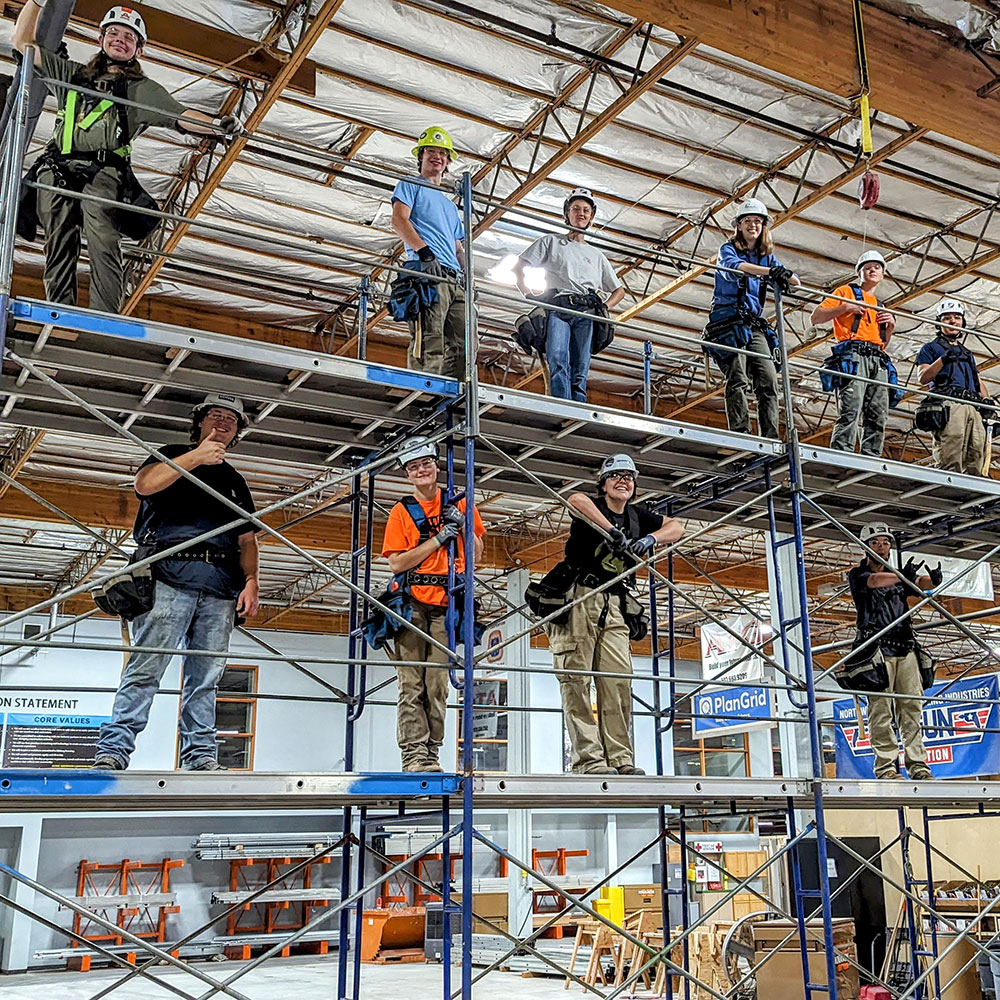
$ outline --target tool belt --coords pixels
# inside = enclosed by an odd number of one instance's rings
[[[127,622],[150,611],[154,605],[155,585],[150,564],[136,569],[131,568],[133,564],[144,560],[155,554],[156,548],[155,542],[147,541],[139,544],[128,563],[120,573],[109,579],[91,594],[98,608],[107,614]]]
[[[615,334],[615,326],[605,321],[610,317],[605,303],[595,291],[586,293],[562,293],[546,297],[546,301],[551,305],[581,312],[589,312],[594,316],[591,344],[591,356],[597,355],[613,342]]]
[[[934,433],[942,431],[946,425],[950,416],[950,408],[943,400],[933,397],[924,397],[919,404],[914,416],[914,426],[919,430]]]
[[[447,587],[448,583],[448,574],[434,574],[416,573],[411,571],[407,573],[407,581],[410,586],[434,586]]]
[[[411,273],[401,274],[390,284],[389,310],[395,322],[416,322],[421,314],[437,303],[439,296],[437,283],[422,278],[417,270]]]
[[[889,404],[891,408],[896,407],[906,393],[898,385],[898,373],[890,357],[877,345],[869,341],[855,340],[845,340],[836,344],[820,372],[820,380],[823,391],[830,392],[837,390],[846,382],[841,376],[856,376],[858,372],[857,356],[875,357],[887,372],[887,383],[889,390]]]
[[[227,566],[234,567],[239,565],[239,556],[237,551],[225,551],[203,547],[179,551],[166,558],[172,560],[176,559],[185,561],[204,562],[217,566]]]
[[[967,389],[963,387],[951,387],[942,390],[943,394],[960,401],[968,402],[976,404],[981,404],[984,398],[978,393]]]
[[[41,169],[48,168],[52,170],[56,187],[81,193],[103,167],[112,167],[119,172],[118,201],[140,208],[159,211],[160,206],[145,190],[138,180],[128,159],[110,150],[80,151],[64,154],[50,146],[42,152],[23,179],[20,191],[17,230],[19,236],[29,242],[37,239],[39,222],[37,203],[38,190],[33,186]],[[137,241],[145,240],[159,225],[160,221],[157,217],[131,211],[127,208],[116,206],[112,211],[114,224],[122,236]],[[87,163],[87,170],[67,169],[70,162],[76,164]],[[82,216],[78,201],[77,213]]]
[[[730,351],[714,349],[713,345],[745,350],[751,343],[755,333],[763,333],[772,354],[778,349],[777,335],[762,316],[747,311],[736,306],[720,306],[711,311],[708,322],[702,334],[702,350],[722,368],[724,362],[736,356]]]

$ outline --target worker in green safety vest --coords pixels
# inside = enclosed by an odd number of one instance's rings
[[[234,134],[240,125],[232,115],[217,119],[179,104],[162,86],[146,77],[138,61],[147,40],[145,22],[137,9],[115,5],[100,22],[99,50],[86,65],[35,45],[37,20],[45,0],[29,0],[21,10],[14,28],[12,43],[18,53],[35,44],[34,61],[59,106],[54,134],[28,176],[38,187],[25,187],[18,230],[25,236],[25,216],[33,217],[26,232],[33,233],[36,217],[45,231],[45,290],[48,301],[77,304],[77,265],[81,248],[81,233],[86,236],[90,267],[90,308],[110,312],[121,310],[123,293],[122,235],[139,238],[155,227],[155,218],[92,199],[156,208],[156,204],[141,190],[129,163],[132,140],[149,126],[174,127],[178,130],[209,135]],[[122,98],[144,107],[117,103],[111,98]],[[108,98],[97,98],[87,90],[108,93]]]

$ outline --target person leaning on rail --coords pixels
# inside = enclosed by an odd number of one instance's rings
[[[762,316],[769,282],[785,291],[802,282],[774,256],[767,209],[763,202],[751,197],[741,204],[736,214],[734,234],[719,249],[712,306],[703,339],[703,348],[718,364],[726,379],[725,401],[728,427],[735,432],[751,433],[747,391],[752,385],[757,401],[758,428],[761,436],[779,438],[779,418],[777,372],[774,357],[778,347],[777,335]],[[715,349],[715,344],[751,351],[747,354]]]
[[[559,683],[565,724],[571,746],[571,769],[574,773],[640,775],[645,772],[635,766],[631,734],[631,640],[644,638],[646,622],[640,603],[630,594],[630,577],[599,591],[595,589],[650,556],[658,545],[676,542],[685,532],[680,522],[657,513],[644,503],[633,503],[637,476],[636,465],[627,454],[614,454],[604,461],[599,472],[596,497],[576,492],[567,501],[582,516],[573,518],[563,560],[545,579],[560,577],[564,587],[564,602],[580,601],[545,626]],[[597,718],[595,722],[591,698],[591,680],[596,688]],[[539,606],[529,601],[536,613]]]
[[[837,343],[820,376],[824,391],[838,391],[839,414],[831,434],[830,448],[854,452],[860,423],[861,429],[861,454],[878,456],[882,453],[888,410],[902,397],[895,368],[886,351],[895,327],[895,320],[890,313],[880,309],[874,291],[885,275],[885,260],[877,250],[861,253],[856,265],[858,281],[840,286],[812,312],[811,321],[815,326],[833,321]]]
[[[943,579],[940,565],[919,576],[920,566],[911,556],[900,570],[892,569],[887,562],[892,550],[892,530],[883,522],[872,522],[863,526],[859,538],[876,553],[877,558],[865,553],[858,565],[849,572],[848,580],[857,615],[857,637],[854,645],[860,649],[851,659],[872,659],[881,679],[878,685],[882,691],[910,697],[889,699],[874,692],[868,696],[868,726],[875,757],[875,778],[901,778],[898,767],[899,741],[893,729],[893,715],[899,730],[907,772],[912,780],[927,780],[933,777],[928,766],[921,725],[923,692],[933,683],[933,666],[922,663],[924,656],[916,641],[908,612],[908,597],[915,593],[901,581],[906,580],[922,589],[939,586]],[[878,640],[866,641],[882,632]]]
[[[987,438],[984,418],[989,415],[982,407],[984,400],[992,411],[973,353],[964,343],[966,323],[965,306],[957,300],[946,298],[939,303],[934,316],[938,323],[935,339],[922,346],[916,358],[921,385],[929,387],[934,393],[949,397],[946,401],[927,396],[922,399],[915,417],[916,427],[932,432],[934,441],[933,456],[935,464],[940,469],[976,475],[985,474],[989,464],[985,462]]]
[[[44,0],[28,0],[18,15],[11,42],[20,54],[30,45],[35,45],[35,63],[45,77],[69,86],[47,85],[60,107],[53,135],[33,166],[28,178],[42,185],[115,201],[126,201],[156,208],[155,202],[139,188],[129,163],[132,141],[148,126],[175,127],[182,131],[209,135],[236,132],[239,123],[232,115],[216,119],[178,103],[162,86],[147,78],[138,62],[147,40],[145,24],[139,11],[122,5],[111,8],[100,22],[99,51],[85,65],[38,46],[35,41],[37,22]],[[55,191],[26,187],[21,201],[19,233],[33,240],[37,218],[45,232],[45,294],[49,301],[67,304],[77,303],[77,265],[81,248],[81,230],[86,237],[90,266],[90,308],[115,313],[121,309],[123,294],[123,266],[120,241],[124,234],[139,238],[134,226],[149,232],[158,220],[97,202],[71,197]],[[80,92],[83,87],[141,104],[144,108],[126,106]]]
[[[407,247],[404,267],[443,281],[423,282],[426,287],[410,319],[411,339],[407,355],[407,367],[460,380],[465,378],[466,301],[463,266],[465,232],[457,206],[440,188],[451,161],[457,159],[452,138],[444,128],[434,126],[423,130],[411,152],[417,159],[417,177],[398,181],[392,194],[392,228]]]
[[[449,552],[454,542],[454,568],[458,583],[466,566],[462,533],[466,500],[446,504],[443,490],[438,485],[438,446],[422,435],[403,441],[397,459],[412,487],[412,495],[403,497],[390,511],[383,538],[382,553],[388,559],[395,587],[405,598],[397,606],[414,626],[448,648],[447,624]],[[396,638],[392,659],[402,661],[396,666],[398,690],[397,737],[404,771],[442,771],[438,753],[443,742],[449,679],[446,653],[413,630],[405,627],[394,630]],[[474,505],[474,558],[477,563],[483,553],[485,528]],[[464,638],[463,601],[456,595],[456,636],[459,643]]]
[[[597,204],[590,189],[576,188],[563,202],[563,216],[570,230],[564,235],[546,235],[532,243],[519,257],[513,267],[519,290],[527,297],[590,315],[581,316],[550,309],[545,318],[544,352],[552,397],[585,402],[587,398],[587,383],[592,356],[607,347],[614,338],[614,326],[600,321],[624,299],[625,291],[606,255],[586,242],[586,232],[597,214]],[[524,274],[525,266],[544,267],[547,289],[543,296],[535,296],[528,288]]]
[[[180,711],[180,762],[182,769],[196,771],[220,770],[216,737],[216,691],[226,665],[230,636],[238,616],[254,617],[259,609],[258,546],[254,527],[247,521],[152,564],[155,587],[152,606],[133,621],[135,646],[177,650],[211,650],[216,655],[183,655],[183,680]],[[234,510],[152,455],[135,476],[135,490],[140,502],[133,533],[143,558],[237,520]],[[166,445],[162,454],[250,514],[256,510],[244,477],[225,458],[247,424],[242,402],[234,396],[215,392],[192,410],[191,445]],[[144,729],[162,676],[175,653],[147,652],[140,649],[131,655],[115,696],[111,722],[102,725],[96,749],[95,769],[125,770],[135,747],[135,739]]]

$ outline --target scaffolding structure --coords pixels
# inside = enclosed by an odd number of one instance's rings
[[[0,809],[68,811],[116,809],[338,808],[343,812],[339,839],[271,882],[253,889],[205,926],[226,919],[310,864],[339,850],[342,864],[339,898],[230,976],[217,978],[176,956],[204,927],[162,948],[88,913],[88,918],[149,958],[137,967],[97,942],[77,939],[134,976],[157,980],[151,968],[161,962],[187,970],[215,993],[244,998],[234,983],[265,961],[338,920],[337,1000],[361,1000],[362,968],[357,956],[365,900],[390,877],[407,877],[443,901],[443,997],[473,998],[475,984],[504,959],[477,973],[472,966],[473,848],[485,848],[566,904],[525,937],[492,925],[510,944],[509,954],[529,952],[593,994],[613,1000],[664,969],[668,997],[678,976],[685,1000],[697,989],[720,1000],[739,995],[757,969],[747,971],[723,994],[691,972],[690,937],[737,893],[756,894],[764,907],[794,922],[806,998],[837,995],[837,968],[846,961],[898,999],[939,997],[949,986],[938,973],[942,959],[962,940],[984,954],[997,935],[978,933],[1000,899],[989,900],[962,927],[938,906],[931,876],[931,825],[938,819],[1000,815],[1000,784],[989,781],[930,783],[842,780],[826,775],[820,699],[845,693],[816,659],[810,631],[809,539],[846,539],[865,551],[851,525],[876,508],[896,527],[906,547],[950,555],[956,540],[979,547],[978,563],[999,552],[1000,486],[996,481],[802,445],[795,426],[790,370],[796,363],[785,336],[782,294],[774,292],[787,438],[778,441],[479,383],[477,362],[476,277],[471,239],[465,245],[467,377],[461,382],[369,362],[338,357],[11,296],[15,213],[6,211],[0,246],[0,343],[4,360],[18,371],[19,419],[30,426],[120,437],[188,476],[156,449],[172,437],[178,411],[204,392],[222,390],[251,401],[267,416],[280,405],[293,414],[254,428],[259,456],[328,469],[295,496],[251,514],[215,493],[233,512],[233,524],[246,519],[309,562],[320,583],[335,581],[350,593],[345,659],[271,656],[313,675],[309,663],[343,666],[343,687],[326,684],[332,702],[345,708],[345,773],[269,775],[6,771],[0,774]],[[402,438],[423,431],[446,448],[448,496],[466,503],[464,579],[450,575],[449,593],[460,583],[466,621],[476,618],[472,501],[482,486],[565,507],[565,489],[591,478],[605,455],[624,450],[639,455],[639,487],[664,513],[703,525],[623,575],[646,574],[652,631],[651,674],[635,676],[653,691],[642,707],[655,723],[655,776],[479,775],[473,770],[473,697],[461,699],[462,758],[457,774],[358,774],[355,765],[355,731],[372,695],[366,669],[374,663],[360,626],[373,606],[376,484]],[[697,695],[706,685],[675,672],[674,622],[684,606],[720,626],[770,666],[786,772],[780,777],[679,777],[670,773],[665,737],[676,718],[700,715]],[[498,843],[476,826],[478,811],[563,809],[597,802],[608,808],[646,807],[657,814],[655,837],[584,893],[571,892],[532,867],[529,853]],[[748,642],[676,581],[692,539],[732,522],[759,532],[767,541],[773,647]],[[825,874],[832,844],[898,891],[906,914],[909,976],[904,985],[886,980],[836,947],[833,903],[853,879],[832,890]],[[667,847],[678,844],[682,859],[710,860],[691,844],[696,823],[733,816],[772,820],[785,831],[785,845],[744,878],[725,871],[731,887],[695,919],[682,890],[680,928],[670,926]],[[535,946],[544,931],[569,913],[582,913],[630,942],[635,958],[629,973],[604,993],[565,971]],[[593,907],[595,893],[647,852],[659,858],[664,944],[655,949]],[[266,515],[340,486],[352,526],[344,562],[323,562],[266,520]],[[899,810],[899,836],[863,858],[826,826],[831,809]],[[15,204],[23,157],[32,60],[27,57],[16,110],[9,125],[2,186],[5,207]],[[378,829],[439,821],[441,833],[403,862],[384,857],[372,843]],[[489,653],[455,641],[456,607],[448,608],[448,668],[454,689],[470,693]],[[121,383],[169,385],[171,398],[138,435],[121,415],[137,413]],[[926,607],[990,658],[996,655],[970,618],[950,612],[937,589],[920,597],[909,614]],[[543,623],[527,620],[520,598],[507,593],[491,620],[512,622],[505,646],[522,639]],[[92,589],[113,573],[111,569],[30,608],[0,617],[0,628]],[[752,887],[762,873],[786,867],[792,884],[788,902],[768,897]],[[9,879],[79,914],[79,905],[7,864],[0,866]],[[463,175],[460,192],[466,232],[473,233],[477,198],[470,173]],[[432,884],[407,867],[427,855],[440,856],[443,879]],[[810,939],[823,944],[825,979],[816,982],[807,954]],[[885,875],[880,860],[898,846],[904,863],[901,882]],[[765,614],[696,566],[735,605],[761,620]],[[915,842],[926,855],[926,880],[913,879],[909,853]],[[453,983],[451,915],[461,917],[461,950]],[[0,904],[54,926],[10,894],[0,894]],[[22,646],[61,648],[56,626]],[[379,426],[381,444],[354,428],[360,414]],[[58,379],[21,344],[30,340],[60,372]],[[454,885],[450,876],[455,844],[464,862]],[[121,562],[123,540],[98,536]],[[183,359],[165,373],[159,360],[166,350]],[[202,540],[194,539],[144,560],[149,564]],[[289,369],[305,377],[276,389]],[[954,932],[949,946],[938,948],[943,926]],[[566,475],[570,453],[580,478]],[[72,336],[47,345],[53,333]],[[536,672],[525,663],[510,673]]]

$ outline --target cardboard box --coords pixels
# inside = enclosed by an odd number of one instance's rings
[[[473,912],[476,916],[487,917],[494,919],[499,917],[508,918],[508,892],[484,892],[473,894],[473,902],[472,906]]]
[[[508,918],[505,914],[503,917],[490,917],[491,922],[496,925],[496,927],[474,918],[472,926],[472,933],[477,934],[492,935],[496,936],[499,932],[497,927],[504,931],[508,931]]]
[[[805,1000],[805,991],[802,979],[802,965],[797,922],[781,920],[753,924],[755,950],[754,963],[767,962],[756,970],[758,996],[773,1000]],[[857,1000],[860,994],[859,971],[851,962],[857,962],[854,921],[848,917],[834,920],[833,939],[838,952],[837,987],[838,1000]],[[825,946],[822,937],[817,939],[810,932],[806,939],[811,983],[824,986],[827,982]],[[810,921],[807,928],[822,935],[822,922]],[[790,934],[789,941],[781,943]]]

